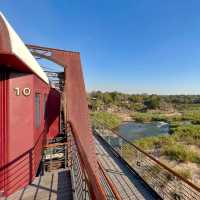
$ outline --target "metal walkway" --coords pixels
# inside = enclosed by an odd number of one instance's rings
[[[0,200],[67,200],[71,200],[73,199],[72,194],[72,190],[70,174],[69,170],[62,170],[58,171],[52,172],[47,173],[43,176],[38,177],[29,185],[25,188],[15,193],[7,198],[0,198]]]
[[[109,147],[97,136],[95,140],[97,149],[97,154],[98,158],[101,163],[107,174],[114,184],[120,195],[123,200],[128,200],[126,199],[135,200],[155,200],[160,199],[158,195],[152,190],[142,181],[140,177],[128,168],[120,159],[116,157]]]

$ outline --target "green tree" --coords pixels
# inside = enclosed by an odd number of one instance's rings
[[[103,102],[107,105],[109,105],[113,103],[113,100],[111,95],[109,95],[111,94],[107,92],[103,94]]]
[[[156,95],[152,95],[148,97],[147,98],[145,102],[145,106],[146,105],[148,109],[155,109],[159,108],[160,104],[160,97]]]

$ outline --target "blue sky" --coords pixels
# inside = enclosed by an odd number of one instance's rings
[[[87,90],[119,91],[133,93],[183,94],[200,94],[200,4],[200,0],[169,0],[165,1],[157,0],[67,0],[48,0],[36,1],[32,0],[6,1],[0,0],[0,9],[5,15],[14,28],[25,42],[40,45],[70,50],[80,51]]]

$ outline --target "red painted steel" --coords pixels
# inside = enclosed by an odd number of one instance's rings
[[[6,137],[7,123],[7,117],[8,119],[7,110],[8,106],[7,105],[7,89],[8,85],[7,76],[8,76],[7,72],[3,71],[0,71],[0,169],[5,165],[7,158],[6,160],[6,156],[5,152],[7,152],[7,141]],[[4,178],[5,180],[5,170],[0,170],[0,198],[3,193],[3,189],[5,184]]]
[[[10,37],[5,21],[0,16],[0,98],[0,118],[0,187],[0,192],[7,196],[18,189],[27,185],[34,178],[40,162],[42,154],[42,149],[47,137],[51,138],[55,136],[59,133],[59,118],[60,94],[43,81],[35,74],[31,71],[29,66],[24,63],[20,58],[12,53]],[[35,94],[40,92],[40,105],[39,112],[41,117],[39,127],[35,127]],[[47,97],[47,114],[48,118],[44,118],[44,93]],[[25,88],[31,91],[29,95],[24,95],[23,92]],[[55,102],[55,107],[52,106],[52,102]]]
[[[82,156],[82,149],[78,140],[78,138],[77,136],[79,135],[76,130],[76,129],[70,121],[68,121],[67,124],[69,125],[68,129],[71,129],[67,131],[69,132],[70,131],[73,137],[69,140],[72,140],[68,142],[70,142],[70,145],[74,145],[72,144],[74,143],[77,149],[78,154],[77,155],[77,159],[79,160],[82,172],[83,172],[86,180],[90,195],[91,199],[96,199],[101,200],[107,199],[106,196],[106,194],[101,184],[100,185],[99,175],[100,173],[99,168],[94,172],[99,174],[93,174],[94,177],[92,177],[96,179],[95,180],[94,184],[91,180],[91,176],[88,174],[88,170],[91,168],[88,168],[88,164],[85,164],[84,160]],[[73,165],[73,161],[70,162],[72,162],[71,164]],[[70,146],[69,148],[71,148]]]
[[[70,53],[68,56],[69,59],[67,67],[65,71],[65,76],[66,82],[65,89],[67,108],[67,120],[72,123],[75,130],[74,132],[77,144],[80,150],[87,173],[90,178],[89,180],[93,186],[94,194],[96,199],[103,199],[102,195],[99,190],[100,188],[98,173],[99,170],[97,162],[96,154],[96,150],[92,133],[90,128],[88,110],[88,106],[86,94],[84,84],[82,71],[81,66],[79,53],[73,53],[75,54]]]
[[[48,133],[50,138],[56,136],[59,132],[59,115],[60,93],[54,89],[50,89],[50,86],[34,75],[25,73],[17,72],[14,73],[10,71],[5,79],[5,72],[1,72],[0,90],[1,104],[1,119],[0,128],[1,132],[0,137],[1,144],[0,157],[0,190],[7,196],[17,190],[25,186],[31,182],[35,176],[42,156],[42,149]],[[40,97],[40,125],[37,129],[35,126],[35,94],[38,93]],[[30,96],[25,96],[21,93],[23,88],[30,88],[31,92]],[[47,97],[47,103],[46,109],[47,113],[47,118],[45,118],[44,106],[44,97],[45,93]],[[15,89],[17,86],[20,90],[20,95],[17,97]],[[50,105],[48,102],[56,102],[52,113],[52,103]]]
[[[47,122],[48,132],[48,139],[51,139],[58,135],[60,131],[60,100],[61,94],[56,89],[52,88],[51,87],[49,94],[47,98],[46,109]]]
[[[80,53],[76,52],[66,51],[55,49],[36,46],[32,45],[28,45],[34,55],[46,58],[64,67],[65,71],[65,83],[64,96],[66,107],[65,113],[66,119],[66,125],[68,120],[73,128],[73,132],[81,158],[89,180],[89,182],[93,191],[93,199],[100,199],[102,200],[106,198],[102,192],[102,188],[100,184],[99,171],[96,154],[96,149],[89,121],[88,108],[87,98],[85,88],[83,75],[81,65],[80,57]],[[39,52],[41,51],[46,52],[46,53]]]
[[[9,54],[11,51],[11,47],[10,40],[8,36],[9,34],[6,23],[5,22],[3,18],[1,16],[0,18],[0,32],[2,37],[0,37],[0,47],[1,51]]]
[[[4,96],[8,91],[9,95],[9,99],[4,102],[8,104],[9,118],[0,125],[5,129],[4,133],[1,133],[1,138],[9,140],[6,144],[9,150],[1,150],[2,154],[1,156],[7,156],[7,160],[1,166],[0,171],[4,173],[5,171],[5,176],[0,177],[2,179],[4,194],[8,195],[17,189],[29,183],[34,176],[41,158],[41,149],[44,144],[44,136],[46,132],[46,124],[44,118],[39,128],[35,128],[35,107],[34,102],[35,98],[34,94],[37,92],[48,93],[50,99],[51,93],[51,89],[49,95],[47,86],[35,76],[31,75],[32,73],[25,64],[17,57],[12,54],[10,40],[6,25],[0,18],[0,28],[1,32],[0,43],[0,65],[6,65],[7,69],[16,70],[20,73],[12,74],[9,80],[9,89],[0,95]],[[73,127],[73,132],[84,167],[86,174],[88,177],[90,187],[92,191],[92,198],[101,200],[106,199],[100,184],[99,171],[97,162],[95,145],[90,126],[88,113],[86,93],[85,88],[79,53],[39,47],[37,45],[36,49],[46,50],[48,54],[42,54],[42,56],[54,61],[65,68],[65,86],[64,90],[65,108],[65,122],[70,121]],[[28,87],[32,88],[32,92],[30,96],[15,96],[13,90],[15,87],[22,88]],[[52,124],[58,122],[57,117],[53,116],[47,120],[50,127],[49,138],[54,136]],[[43,113],[42,108],[42,100],[40,100],[40,113]],[[47,101],[52,109],[51,101]],[[9,121],[8,130],[6,125]],[[4,104],[1,108],[6,108]],[[30,73],[28,74],[19,74],[22,73]],[[34,46],[30,46],[29,47],[34,48]],[[3,120],[5,120],[3,115]]]
[[[100,170],[101,171],[104,178],[105,178],[106,182],[111,190],[113,194],[115,199],[118,200],[122,200],[121,196],[120,195],[118,190],[117,192],[117,190],[109,176],[107,175],[105,170],[100,162],[98,160],[98,163]]]

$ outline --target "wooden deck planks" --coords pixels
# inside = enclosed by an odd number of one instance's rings
[[[43,176],[38,177],[29,185],[25,188],[13,194],[7,198],[0,198],[2,200],[67,200],[71,200],[73,199],[72,194],[72,190],[70,174],[69,170],[61,170],[53,172],[51,172],[47,173]]]
[[[96,144],[97,154],[98,158],[101,163],[107,174],[113,182],[115,186],[119,192],[123,200],[153,200],[157,199],[153,193],[147,188],[143,182],[137,175],[130,171],[130,169],[126,166],[116,157],[114,155],[106,145],[97,138],[95,140]]]

